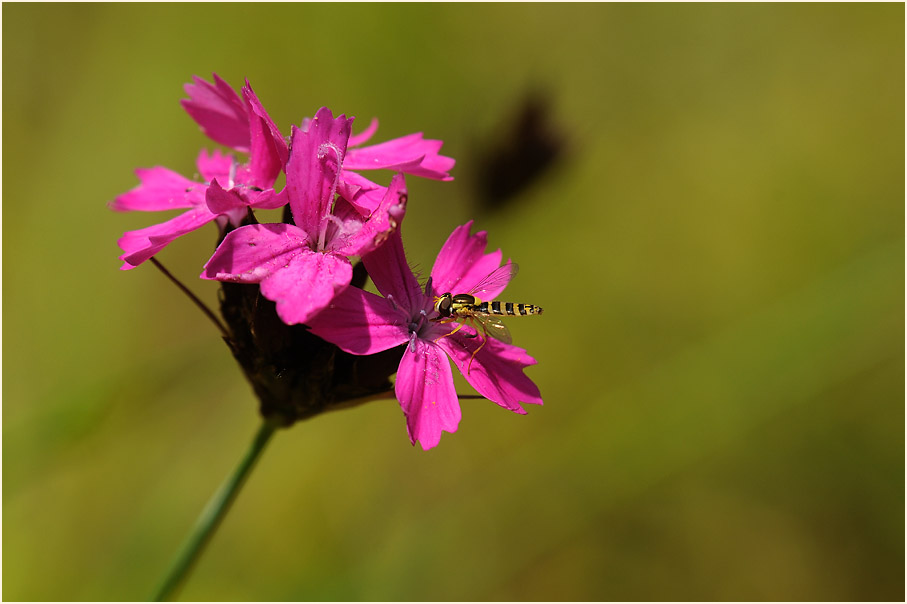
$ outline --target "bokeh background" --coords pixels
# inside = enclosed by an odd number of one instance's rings
[[[376,141],[422,130],[459,161],[452,184],[412,179],[405,235],[410,260],[427,269],[450,230],[470,219],[523,268],[507,298],[543,305],[545,316],[509,321],[516,342],[539,360],[529,371],[546,402],[518,417],[484,400],[464,400],[461,429],[428,453],[409,445],[398,404],[389,400],[315,418],[277,435],[180,597],[204,600],[904,600],[904,5],[3,5],[3,593],[5,600],[141,599],[149,596],[205,502],[238,461],[258,426],[255,399],[214,328],[151,265],[121,273],[115,241],[122,231],[148,225],[157,216],[110,213],[105,203],[137,183],[132,169],[161,164],[191,176],[199,148],[211,145],[177,103],[190,76],[218,73],[238,88],[247,76],[283,132],[322,106],[382,123]],[[195,279],[215,243],[213,226],[174,243],[159,257],[212,305],[217,285]]]

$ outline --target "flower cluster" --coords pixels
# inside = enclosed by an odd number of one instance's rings
[[[407,206],[405,174],[448,181],[455,160],[439,154],[442,142],[414,134],[366,147],[378,127],[375,119],[363,133],[352,135],[353,120],[323,107],[284,137],[247,82],[239,94],[215,74],[213,84],[195,76],[181,104],[211,140],[233,151],[202,150],[197,161],[199,180],[192,180],[163,167],[136,170],[140,185],[116,198],[110,205],[117,211],[186,210],[159,224],[126,233],[119,239],[124,271],[143,264],[178,238],[212,221],[219,227],[219,246],[205,264],[200,278],[222,282],[221,310],[230,328],[228,342],[261,399],[263,414],[281,414],[286,424],[357,396],[375,395],[390,387],[386,378],[396,371],[394,391],[405,412],[410,439],[428,449],[438,444],[442,431],[455,432],[461,418],[448,356],[481,395],[516,413],[526,413],[520,403],[542,403],[538,390],[522,370],[536,361],[520,348],[483,336],[469,325],[439,320],[436,302],[445,292],[466,292],[501,264],[501,251],[485,254],[485,233],[470,234],[471,223],[456,228],[442,248],[427,283],[421,287],[405,258],[400,228]],[[259,223],[253,211],[284,208],[283,222]],[[395,173],[386,186],[366,178],[361,172],[380,169]],[[364,268],[382,296],[364,291]],[[274,189],[280,175],[285,173],[285,187]],[[362,258],[358,271],[350,258]]]

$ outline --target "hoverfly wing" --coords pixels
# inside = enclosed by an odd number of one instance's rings
[[[477,322],[481,324],[486,334],[506,344],[512,344],[512,337],[510,331],[502,320],[497,317],[485,315],[478,315],[474,317]]]
[[[503,289],[517,273],[519,268],[517,264],[511,262],[497,268],[481,280],[467,293],[476,297],[482,298],[482,294],[491,291],[495,291]]]

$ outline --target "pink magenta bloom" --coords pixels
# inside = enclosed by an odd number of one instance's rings
[[[195,84],[187,84],[186,89],[191,98],[183,101],[184,107],[214,141],[251,154],[249,163],[241,165],[230,155],[202,151],[197,161],[198,170],[205,182],[195,182],[163,167],[136,170],[141,185],[115,199],[109,206],[116,211],[157,211],[188,208],[185,212],[163,223],[125,233],[117,243],[124,252],[122,270],[131,269],[149,259],[177,238],[221,217],[227,222],[237,226],[251,208],[270,209],[282,207],[287,202],[285,193],[276,193],[272,188],[288,156],[288,147],[247,81],[242,90],[243,99],[215,74],[214,86],[195,76]]]
[[[335,119],[329,109],[323,107],[301,130],[293,127],[291,151],[286,170],[288,200],[295,224],[262,224],[245,226],[229,233],[206,265],[200,278],[245,283],[260,283],[262,295],[276,303],[278,316],[287,324],[304,323],[330,303],[335,296],[348,287],[352,276],[352,266],[347,256],[365,255],[382,244],[396,228],[405,211],[406,194],[403,174],[395,175],[375,209],[365,216],[343,197],[336,197],[353,120],[342,115]]]
[[[461,415],[450,366],[446,357],[450,357],[469,383],[484,397],[518,414],[527,413],[520,403],[543,404],[539,390],[522,370],[537,362],[521,348],[489,338],[470,364],[473,353],[482,342],[467,325],[453,334],[453,324],[435,322],[434,298],[441,292],[467,292],[501,264],[501,250],[485,254],[487,240],[485,231],[470,235],[471,221],[453,231],[439,253],[423,291],[405,259],[399,228],[381,248],[362,258],[370,276],[383,297],[352,287],[336,297],[327,309],[309,323],[315,334],[352,354],[369,355],[407,343],[399,365],[395,386],[396,396],[403,409],[411,442],[419,441],[426,451],[439,443],[442,431],[453,433],[457,430]],[[489,300],[502,291],[488,291]]]

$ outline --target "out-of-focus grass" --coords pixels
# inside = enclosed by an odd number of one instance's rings
[[[123,230],[148,225],[153,216],[110,214],[103,203],[136,184],[133,168],[161,164],[190,175],[198,148],[208,143],[176,103],[189,76],[216,71],[236,86],[247,76],[283,131],[322,105],[380,123],[379,141],[419,129],[459,160],[453,184],[409,179],[410,207],[404,228],[409,257],[426,271],[451,228],[471,218],[522,268],[507,297],[545,306],[545,316],[510,321],[515,340],[540,361],[530,371],[547,403],[518,418],[484,401],[464,400],[461,429],[428,454],[408,446],[400,410],[392,400],[317,418],[277,436],[181,596],[190,599],[312,600],[675,599],[897,600],[904,598],[904,8],[900,5],[530,5],[451,6],[345,5],[3,5],[3,69],[3,574],[5,599],[136,599],[149,595],[199,510],[243,452],[257,425],[253,396],[212,327],[151,266],[119,273],[115,240]],[[552,102],[551,122],[566,142],[564,159],[503,210],[483,212],[473,204],[479,150],[492,144],[529,90],[542,90]],[[171,245],[161,260],[213,305],[217,287],[194,280],[213,245],[213,232],[203,231]]]

